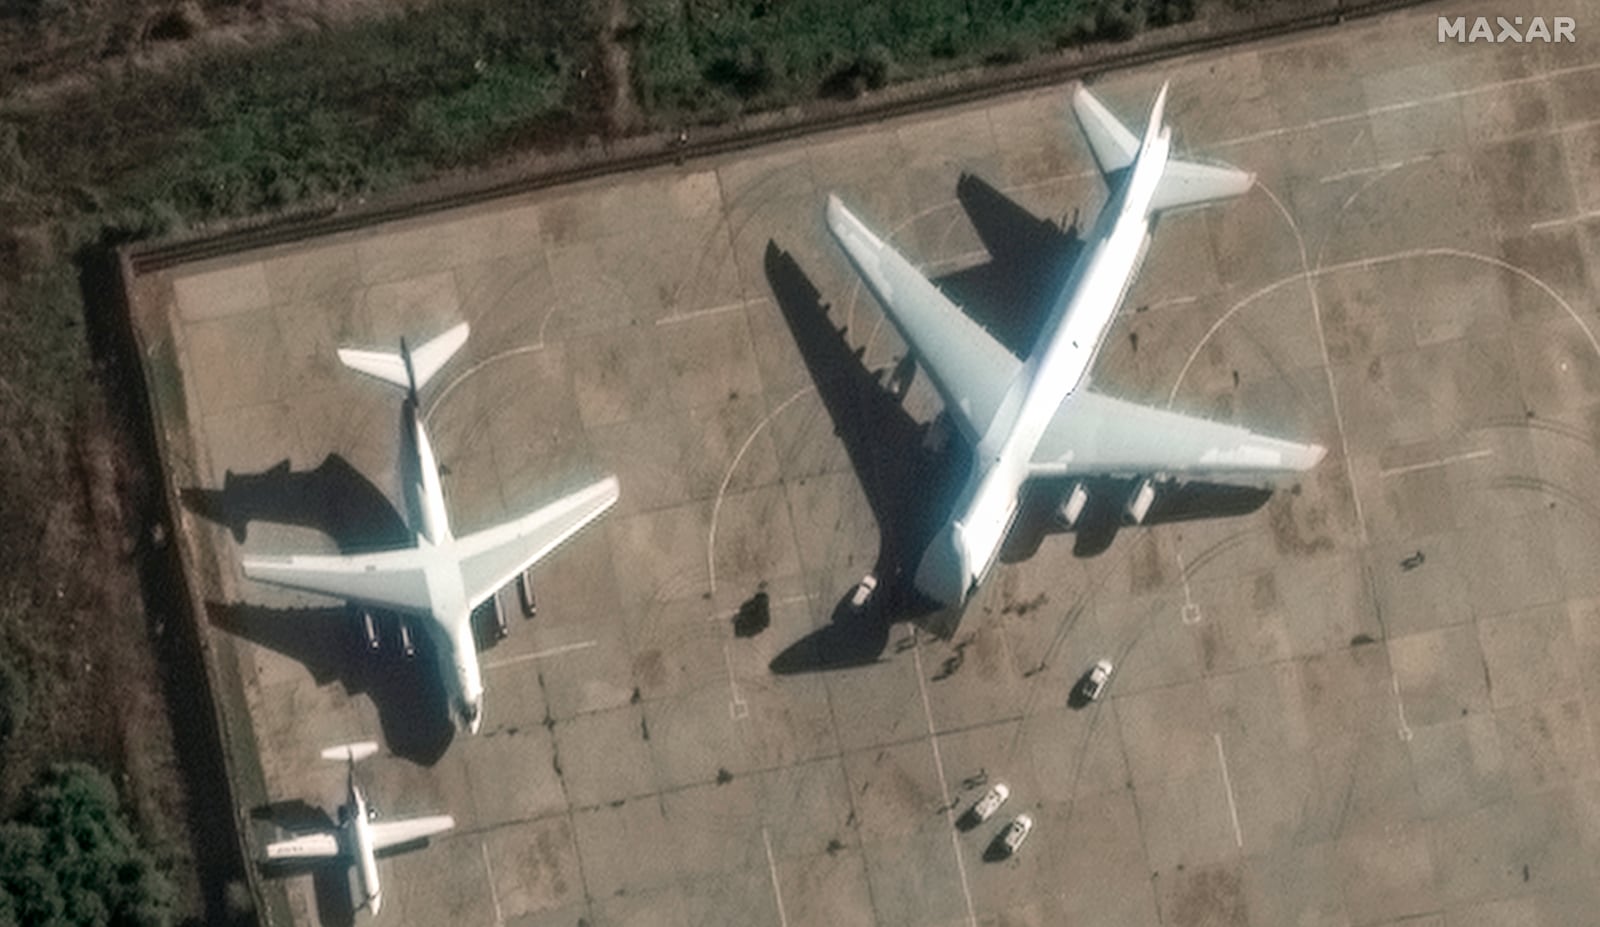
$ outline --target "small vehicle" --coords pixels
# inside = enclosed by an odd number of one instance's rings
[[[1083,680],[1081,687],[1081,692],[1084,699],[1090,702],[1098,700],[1110,678],[1113,671],[1113,664],[1107,659],[1098,660]]]
[[[1034,822],[1030,815],[1025,813],[1017,816],[1007,827],[1001,836],[1000,841],[1007,855],[1013,855],[1019,850],[1031,832]]]
[[[860,610],[864,608],[870,600],[877,587],[878,581],[874,574],[868,573],[857,583],[850,600],[850,604],[853,609]]]
[[[1003,783],[996,783],[973,807],[971,813],[974,819],[980,823],[989,819],[1005,802],[1009,796],[1009,788]]]

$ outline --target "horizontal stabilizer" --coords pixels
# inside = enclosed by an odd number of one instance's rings
[[[337,352],[341,362],[350,368],[390,383],[403,389],[413,389],[412,377],[415,379],[414,388],[420,389],[442,368],[467,340],[469,333],[469,323],[462,322],[409,353],[410,371],[407,370],[407,358],[404,352],[398,353],[342,348]]]
[[[281,841],[269,843],[266,847],[265,857],[268,861],[335,859],[341,855],[338,839],[335,834],[325,832],[305,835]]]
[[[378,752],[380,746],[375,742],[367,741],[353,743],[326,748],[321,753],[322,758],[326,760],[345,760],[353,762],[367,758]]]
[[[1150,206],[1151,213],[1209,202],[1243,194],[1253,186],[1256,175],[1223,165],[1211,165],[1193,161],[1173,159],[1165,163]],[[1141,148],[1140,139],[1111,113],[1100,101],[1080,85],[1072,98],[1073,111],[1102,173],[1109,175],[1130,167],[1139,155]],[[1165,86],[1153,109],[1146,136],[1158,129],[1164,106]]]
[[[1187,206],[1196,205],[1244,194],[1250,190],[1255,180],[1255,174],[1229,167],[1182,160],[1170,160],[1165,166],[1150,205],[1151,213]]]
[[[449,815],[430,816],[377,822],[372,825],[372,837],[374,851],[379,852],[419,841],[451,829],[455,827],[455,819]]]
[[[1072,108],[1102,174],[1108,175],[1128,167],[1135,160],[1140,148],[1139,139],[1108,110],[1099,100],[1080,85],[1074,94]]]

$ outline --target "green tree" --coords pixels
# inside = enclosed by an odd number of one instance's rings
[[[113,784],[102,772],[83,764],[61,764],[48,769],[28,791],[18,818],[0,826],[0,925],[23,924],[45,927],[165,927],[173,922],[175,896],[172,887],[124,817]]]

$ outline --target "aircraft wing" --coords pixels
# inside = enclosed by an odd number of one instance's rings
[[[456,820],[448,814],[422,817],[374,822],[371,826],[374,853],[398,846],[415,842],[454,828]]]
[[[975,443],[983,436],[1020,368],[1022,362],[936,288],[904,258],[875,235],[840,203],[836,196],[829,195],[827,210],[827,225],[933,382],[949,413],[969,441]]]
[[[1326,449],[1256,434],[1248,429],[1119,400],[1083,389],[1070,395],[1057,410],[1032,458],[1030,473],[1036,476],[1147,476],[1159,474],[1225,481],[1231,478],[1261,478],[1308,470],[1321,461]]]
[[[423,552],[415,548],[358,555],[310,555],[245,557],[241,562],[246,576],[263,582],[413,613],[430,613],[431,603],[422,566]]]
[[[461,573],[469,606],[476,607],[614,504],[619,496],[618,481],[613,477],[608,477],[522,517],[459,539]]]
[[[335,859],[342,856],[336,834],[325,832],[303,835],[286,840],[271,842],[265,847],[266,859],[271,861],[288,860],[304,860]]]

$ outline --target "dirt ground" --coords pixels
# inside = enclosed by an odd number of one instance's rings
[[[0,99],[43,95],[79,85],[96,75],[129,66],[166,66],[202,50],[259,44],[297,30],[313,30],[396,13],[416,4],[387,3],[380,0],[111,0],[0,0],[0,61],[8,63],[0,73]]]

